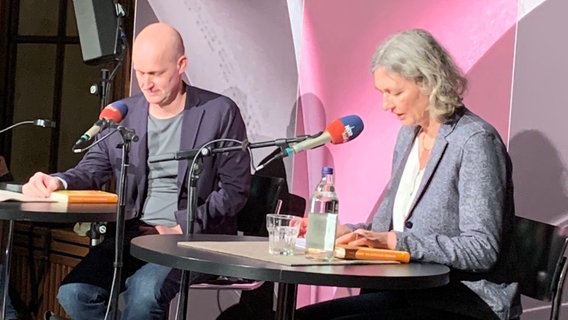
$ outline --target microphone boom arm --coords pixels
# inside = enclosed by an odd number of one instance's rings
[[[201,156],[210,156],[214,154],[228,152],[250,149],[278,146],[284,151],[286,146],[287,146],[291,143],[295,143],[303,141],[316,135],[302,135],[294,138],[282,138],[274,140],[252,143],[246,140],[236,145],[217,148],[204,147],[171,153],[151,157],[147,160],[151,163],[166,161],[177,160],[192,159],[198,154]]]
[[[55,128],[55,122],[50,120],[44,119],[36,119],[34,120],[28,120],[19,122],[1,130],[0,129],[0,134],[4,132],[14,128],[18,126],[28,124],[32,124],[36,126],[45,127]]]

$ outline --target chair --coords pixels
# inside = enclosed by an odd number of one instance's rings
[[[298,195],[291,193],[285,193],[280,197],[283,201],[282,206],[280,213],[285,214],[294,215],[304,217],[306,207],[307,203],[306,204],[306,199]]]
[[[282,178],[265,176],[254,174],[251,179],[250,191],[248,200],[237,216],[238,231],[243,232],[244,235],[259,236],[268,236],[266,225],[266,213],[278,213],[280,205],[279,199],[285,180]]]
[[[564,255],[568,245],[567,230],[561,227],[557,227],[544,223],[521,217],[515,217],[515,240],[518,252],[520,288],[522,294],[529,297],[543,301],[551,302],[551,308],[550,319],[557,320],[559,317],[562,299],[562,292],[568,266],[568,264]]]
[[[285,181],[283,178],[275,177],[271,177],[254,174],[251,179],[249,197],[245,205],[237,215],[237,219],[238,231],[245,235],[256,236],[268,236],[266,228],[266,214],[272,212],[278,213],[280,205],[279,195]],[[214,289],[219,290],[223,289],[238,290],[254,290],[262,285],[264,281],[260,281],[245,279],[221,276],[209,282],[192,284],[189,289]]]
[[[243,290],[238,303],[232,305],[222,311],[216,320],[249,319],[274,319],[273,311],[274,297],[274,282],[269,282],[255,281],[255,287],[251,290]],[[279,197],[282,201],[281,210],[274,211],[284,214],[303,216],[306,206],[306,200],[302,197],[288,192],[284,181]],[[266,219],[263,219],[262,228],[262,233],[267,233],[266,229],[264,225]],[[242,225],[238,230],[245,229]],[[240,223],[245,222],[242,219]],[[257,287],[256,284],[262,284]]]

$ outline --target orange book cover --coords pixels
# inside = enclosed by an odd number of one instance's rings
[[[58,202],[79,203],[118,203],[118,198],[117,194],[99,190],[60,190],[52,192],[52,193],[50,198]]]
[[[340,246],[336,246],[335,251],[335,257],[342,259],[359,260],[374,260],[397,261],[407,263],[410,261],[410,255],[407,251],[402,251],[364,247]]]

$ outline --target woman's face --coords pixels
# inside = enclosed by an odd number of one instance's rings
[[[429,104],[429,97],[421,91],[419,86],[413,81],[405,78],[395,72],[387,71],[383,67],[379,66],[374,73],[375,88],[383,95],[383,109],[391,112],[396,115],[402,125],[426,125],[429,120],[429,114],[427,108]]]

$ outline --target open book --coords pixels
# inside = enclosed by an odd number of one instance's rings
[[[7,201],[34,202],[57,202],[80,203],[117,203],[118,199],[117,195],[113,193],[97,190],[59,190],[51,193],[51,196],[47,198],[28,196],[21,193],[4,190],[0,190],[0,202]]]
[[[373,248],[367,247],[360,247],[346,246],[336,245],[335,250],[335,257],[342,259],[365,260],[373,260],[396,261],[407,263],[410,261],[410,254],[405,251],[400,251],[394,250]]]

